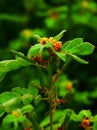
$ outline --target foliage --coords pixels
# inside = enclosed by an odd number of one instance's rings
[[[96,108],[97,90],[97,75],[96,71],[97,55],[96,51],[97,33],[97,0],[91,0],[52,0],[12,0],[0,0],[0,118],[0,130],[12,129],[23,130],[39,129],[43,127],[48,130],[50,129],[50,122],[49,118],[51,118],[49,114],[51,112],[49,108],[50,102],[48,98],[49,96],[52,77],[51,75],[55,75],[53,78],[55,80],[54,85],[54,90],[53,110],[54,114],[53,119],[53,129],[63,130],[64,128],[69,130],[73,129],[75,130],[92,129],[97,130],[96,116],[97,112]],[[53,62],[52,66],[50,66],[48,60],[52,54]],[[59,78],[56,80],[56,73],[58,74]],[[78,63],[79,62],[88,65],[83,65]],[[95,45],[95,50],[93,54],[92,53]],[[64,63],[66,64],[64,69]],[[70,65],[68,68],[68,63]],[[58,33],[58,35],[54,37]],[[42,42],[44,38],[44,42]]]
[[[49,130],[58,129],[56,130],[63,129],[67,129],[67,128],[71,122],[80,122],[81,126],[86,129],[92,127],[96,128],[96,123],[95,125],[96,120],[96,116],[92,116],[92,114],[90,110],[81,110],[77,115],[72,108],[68,108],[64,109],[60,105],[70,101],[69,100],[70,96],[73,92],[73,87],[72,89],[73,84],[72,82],[68,82],[68,80],[64,82],[62,74],[67,68],[67,67],[73,59],[81,63],[85,64],[89,63],[80,56],[86,55],[90,55],[93,51],[95,47],[91,44],[87,42],[83,42],[83,38],[77,38],[73,40],[68,41],[64,43],[61,42],[60,39],[63,35],[65,31],[65,30],[61,31],[57,36],[48,38],[45,37],[41,37],[37,35],[32,35],[30,36],[36,39],[37,39],[37,43],[29,48],[27,55],[28,56],[26,56],[20,52],[13,50],[12,49],[12,53],[16,55],[16,58],[13,60],[9,60],[1,61],[0,64],[0,71],[1,75],[0,80],[2,80],[7,72],[15,70],[21,68],[21,67],[36,66],[37,69],[39,74],[36,80],[32,79],[31,83],[29,84],[28,88],[23,88],[17,87],[13,88],[11,92],[3,92],[0,96],[0,114],[1,118],[5,113],[7,115],[3,118],[2,127],[5,128],[11,128],[18,129],[20,124],[22,125],[22,128],[27,129]],[[35,107],[38,108],[40,104],[44,102],[45,100],[45,105],[48,104],[49,108],[47,111],[50,113],[46,114],[46,117],[44,113],[44,117],[38,122],[38,113],[42,113],[41,109],[35,109]],[[93,126],[90,125],[91,122],[93,122]],[[43,76],[45,76],[45,83],[43,77]],[[44,74],[47,73],[47,75]]]

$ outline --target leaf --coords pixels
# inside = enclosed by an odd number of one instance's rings
[[[37,96],[39,91],[38,88],[39,85],[40,87],[40,84],[38,80],[34,80],[36,81],[33,81],[29,84],[28,89],[28,90],[30,93],[31,94],[34,96]]]
[[[39,95],[35,97],[34,104],[37,106],[40,102],[42,99],[41,95]]]
[[[80,63],[84,64],[88,64],[88,62],[82,59],[75,55],[67,53],[69,54],[67,55],[69,55],[74,59]]]
[[[93,126],[93,130],[97,130],[97,122],[94,122]]]
[[[0,117],[2,117],[5,112],[3,107],[0,103]]]
[[[89,118],[93,115],[92,114],[90,110],[83,110],[81,111],[80,111],[78,115],[82,118],[86,117]]]
[[[80,55],[88,55],[92,53],[94,49],[94,46],[91,44],[87,42],[83,42],[85,43],[78,45],[74,47],[70,50],[67,52]]]
[[[0,72],[0,83],[2,81],[6,74],[5,72],[3,73],[4,72]]]
[[[62,52],[56,52],[56,54],[59,58],[65,62],[66,60],[66,54],[65,54]]]
[[[28,112],[32,112],[34,109],[34,107],[33,106],[29,104],[30,105],[27,105],[21,108],[22,115],[23,114],[24,114]]]
[[[57,41],[60,40],[64,33],[65,32],[67,31],[65,30],[62,31],[57,35],[54,37]]]
[[[9,114],[3,119],[3,123],[2,123],[4,128],[10,128],[12,124],[14,125],[14,129],[17,129],[18,127],[18,123],[17,119],[14,115],[10,114]]]
[[[3,103],[2,105],[4,109],[7,113],[11,112],[14,108],[15,109],[20,106],[21,100],[21,98],[19,97],[15,97]]]
[[[23,95],[29,93],[29,91],[25,88],[16,87],[12,89],[12,92],[14,92],[22,96]]]
[[[41,51],[43,49],[43,45],[39,44],[37,44],[33,46],[29,49],[27,56],[29,59],[32,55],[32,57],[36,57]]]
[[[31,64],[25,60],[21,58],[14,60],[9,60],[1,61],[0,64],[0,72],[6,72],[18,69],[21,67],[29,66]]]
[[[76,39],[69,41],[66,42],[63,46],[65,52],[70,52],[68,51],[75,47],[83,43],[83,39],[81,38],[76,38]]]
[[[33,100],[33,95],[29,94],[24,94],[22,97],[23,104],[25,105],[30,104]]]

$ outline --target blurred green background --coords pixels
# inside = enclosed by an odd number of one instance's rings
[[[29,49],[31,45],[35,44],[36,41],[31,38],[32,34],[39,34],[40,36],[44,36],[48,37],[50,36],[54,36],[64,29],[67,30],[67,31],[62,39],[63,42],[67,42],[65,41],[80,37],[83,38],[85,42],[86,41],[92,43],[95,47],[96,45],[97,47],[97,1],[95,0],[39,0],[0,0],[0,61],[14,58],[14,55],[9,51],[12,49],[23,52],[26,56],[28,49]],[[75,110],[78,111],[82,109],[91,109],[92,113],[97,113],[97,109],[94,107],[97,101],[97,70],[96,72],[97,66],[97,51],[96,47],[94,53],[90,56],[84,58],[89,61],[89,65],[84,65],[80,64],[75,61],[73,61],[71,65],[68,69],[65,74],[68,78],[65,80],[69,80],[74,81],[74,86],[75,92],[73,96],[74,98],[68,105],[67,107],[70,107]],[[25,87],[27,88],[30,81],[34,78],[35,78],[35,72],[34,68],[29,67],[27,68],[23,68],[15,71],[9,72],[0,84],[0,92],[7,91],[11,90],[14,87]]]

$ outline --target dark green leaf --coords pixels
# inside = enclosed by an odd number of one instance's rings
[[[5,72],[3,73],[4,72],[0,72],[0,83],[2,81],[6,74]]]

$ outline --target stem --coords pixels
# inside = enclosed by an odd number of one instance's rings
[[[51,63],[50,65],[50,60],[48,64],[48,68],[49,80],[49,85],[50,91],[49,95],[50,103],[49,110],[50,108],[50,130],[53,130],[53,105],[54,93],[52,83],[52,74],[53,72]]]

